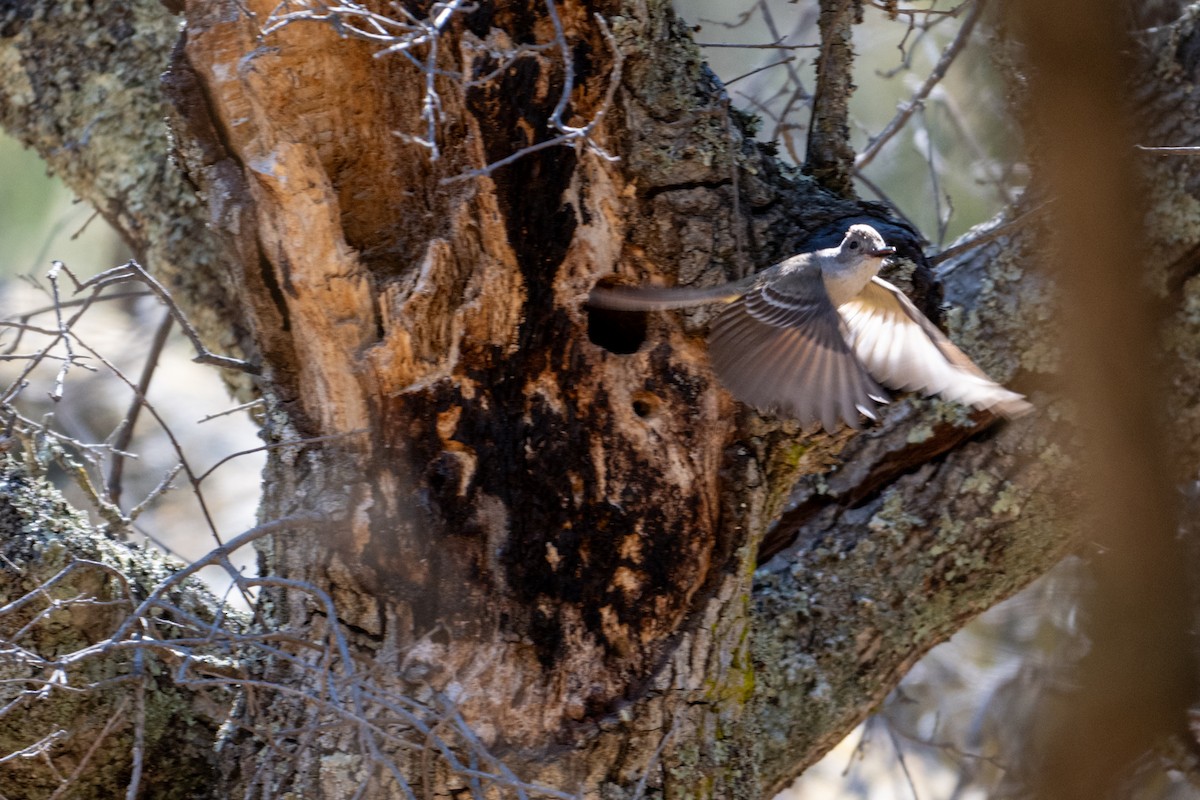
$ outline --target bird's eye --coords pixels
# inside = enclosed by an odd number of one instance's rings
[[[850,241],[849,248],[852,249],[858,249],[860,243],[856,240],[851,242]]]

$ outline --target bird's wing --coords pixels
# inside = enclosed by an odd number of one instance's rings
[[[1006,389],[993,381],[921,313],[899,289],[882,279],[874,278],[857,297],[839,307],[838,311],[849,333],[848,342],[874,378],[886,386],[895,389],[941,395],[945,398],[1012,417],[1025,413],[1032,408],[1022,395]]]
[[[837,312],[827,296],[819,268],[808,264],[776,280],[762,280],[724,310],[713,323],[709,337],[710,357],[715,373],[735,397],[762,410],[777,410],[795,417],[807,425],[819,420],[827,431],[833,432],[839,418],[856,428],[860,426],[859,410],[871,416],[879,402],[885,402],[886,392],[874,381],[849,347]]]
[[[608,287],[596,286],[591,291],[587,303],[592,307],[629,311],[645,311],[684,308],[714,302],[727,302],[741,295],[756,278],[752,277],[712,287],[656,287],[652,286],[634,287],[622,286]]]

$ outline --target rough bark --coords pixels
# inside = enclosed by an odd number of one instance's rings
[[[767,789],[779,790],[863,718],[859,710],[877,705],[904,672],[934,643],[944,640],[972,616],[1019,588],[1044,565],[1056,561],[1071,544],[1079,510],[1073,481],[1075,444],[1063,438],[1061,403],[1035,392],[1039,413],[1033,422],[988,429],[953,407],[930,408],[907,399],[889,414],[889,426],[858,436],[846,446],[834,468],[801,477],[782,516],[766,539],[778,553],[760,568],[755,585],[755,653],[759,663],[783,666],[760,673],[760,725],[769,736],[764,760]],[[985,362],[993,374],[1015,375],[1018,386],[1053,367],[1057,352],[1045,343],[1047,320],[1054,312],[1052,289],[1044,275],[1028,268],[1039,236],[1036,225],[971,252],[951,266],[944,286],[955,313],[951,330],[973,352],[985,352],[984,340],[1009,342]]]
[[[0,766],[6,798],[48,798],[68,784],[71,797],[123,797],[129,782],[135,735],[148,765],[141,783],[145,797],[217,797],[215,740],[233,699],[230,692],[198,690],[179,685],[171,671],[175,663],[144,659],[130,649],[71,662],[55,674],[24,654],[49,653],[58,656],[102,646],[121,625],[140,598],[138,593],[169,576],[179,565],[150,551],[138,551],[108,539],[88,525],[85,515],[69,507],[45,479],[28,473],[28,460],[0,452],[0,564],[0,678],[5,684],[5,713],[0,716],[0,751],[26,753]],[[170,597],[182,611],[212,621],[221,604],[195,583],[180,586]],[[16,687],[42,689],[46,698],[16,697]],[[46,602],[50,596],[60,601],[56,607]]]
[[[324,524],[280,535],[263,548],[267,572],[329,593],[352,658],[297,646],[286,658],[246,657],[245,675],[256,680],[221,746],[221,791],[339,797],[373,777],[372,797],[400,791],[377,767],[394,760],[412,784],[438,794],[456,793],[468,781],[450,760],[382,738],[387,758],[362,750],[363,727],[313,701],[331,684],[370,687],[369,717],[400,726],[379,698],[407,697],[460,715],[482,746],[525,779],[596,797],[667,796],[759,797],[785,784],[871,709],[922,652],[1054,563],[1072,534],[1071,443],[1060,437],[1068,412],[1036,386],[1057,357],[1045,334],[1052,309],[1049,287],[1033,268],[1034,228],[974,252],[945,276],[952,332],[992,375],[1034,395],[1038,417],[1001,426],[936,402],[901,400],[866,434],[813,437],[740,408],[713,382],[702,348],[706,311],[628,319],[589,315],[580,302],[598,277],[715,283],[837,235],[852,221],[870,219],[908,259],[903,280],[932,312],[940,297],[912,232],[783,168],[746,140],[681,26],[661,2],[561,5],[575,64],[574,125],[589,120],[603,102],[615,58],[592,14],[605,16],[624,59],[622,86],[595,137],[619,162],[563,146],[537,151],[481,179],[441,182],[548,138],[564,70],[553,49],[525,55],[478,86],[439,76],[441,159],[396,132],[421,136],[424,78],[412,64],[308,22],[257,38],[270,4],[189,3],[186,34],[170,57],[169,110],[186,174],[205,202],[163,165],[164,140],[148,124],[168,111],[154,81],[169,57],[175,21],[152,3],[128,5],[138,22],[138,61],[120,62],[131,37],[112,34],[118,10],[35,3],[5,14],[0,52],[8,77],[0,95],[4,124],[53,159],[65,142],[48,120],[124,119],[91,127],[95,159],[50,161],[85,198],[146,209],[145,217],[110,216],[198,314],[212,341],[238,346],[261,362],[271,438],[343,434],[339,443],[280,451],[269,466],[263,518],[316,513]],[[482,77],[498,68],[490,50],[553,39],[544,4],[483,4],[445,31],[437,64],[444,71]],[[60,13],[99,27],[132,92],[120,98],[76,91],[38,71],[45,60],[86,88],[100,59],[59,39]],[[269,588],[260,613],[271,627],[314,642],[328,636],[328,615],[307,591]],[[122,149],[161,170],[117,188],[108,154]],[[269,691],[270,684],[311,691],[309,699]],[[754,573],[763,536],[775,556]]]
[[[855,155],[849,141],[849,100],[854,90],[853,77],[854,55],[852,41],[853,26],[862,21],[862,0],[822,0],[818,23],[821,36],[821,55],[817,62],[817,79],[813,102],[812,122],[807,141],[805,170],[824,185],[845,197],[854,197],[853,174]]]

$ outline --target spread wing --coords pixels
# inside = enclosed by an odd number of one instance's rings
[[[899,289],[882,279],[874,278],[858,296],[839,307],[838,311],[848,331],[848,341],[871,375],[882,384],[895,389],[941,395],[945,398],[1012,417],[1025,413],[1032,408],[1022,395],[1006,389],[993,381],[927,319]]]
[[[718,377],[736,398],[764,411],[777,410],[799,419],[805,426],[819,420],[827,431],[833,432],[839,418],[856,428],[860,426],[860,411],[870,416],[886,395],[848,346],[840,317],[828,297],[818,267],[807,265],[773,281],[761,281],[728,307],[714,320],[709,337],[710,360]]]

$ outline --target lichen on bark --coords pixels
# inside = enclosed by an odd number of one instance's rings
[[[0,751],[6,754],[28,749],[29,757],[10,760],[0,768],[7,797],[45,798],[64,786],[80,800],[121,796],[129,785],[135,749],[135,726],[141,726],[138,758],[150,764],[140,782],[143,797],[217,797],[215,740],[232,698],[229,694],[196,692],[176,684],[170,657],[106,646],[109,636],[120,627],[144,590],[167,577],[182,565],[150,549],[131,548],[98,532],[45,478],[27,470],[27,460],[0,452],[0,638],[7,652],[0,660],[0,708]],[[197,618],[215,620],[220,603],[193,581],[172,594],[170,600]],[[46,760],[57,765],[57,774],[46,768]]]

